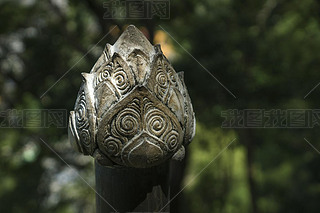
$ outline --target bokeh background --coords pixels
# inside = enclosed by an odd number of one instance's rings
[[[170,19],[155,17],[148,19],[103,19],[106,10],[101,0],[50,0],[46,1],[24,0],[1,0],[0,8],[0,112],[10,109],[63,109],[72,111],[81,81],[81,72],[88,72],[102,52],[106,43],[113,44],[128,24],[134,24],[154,43],[160,43],[164,52],[177,71],[185,71],[185,79],[193,104],[197,119],[196,135],[189,148],[182,186],[187,186],[177,198],[180,212],[235,212],[239,213],[256,212],[320,212],[320,155],[319,124],[313,128],[279,129],[221,128],[222,121],[221,112],[228,109],[317,109],[320,105],[320,86],[308,94],[320,81],[320,2],[313,0],[264,0],[260,1],[246,0],[242,1],[228,0],[198,0],[170,1]],[[90,185],[94,186],[94,165],[92,159],[76,153],[70,146],[67,139],[67,128],[0,128],[0,213],[41,212],[63,213],[94,212],[95,196],[93,190],[78,177],[77,171]],[[68,167],[59,157],[42,142],[41,138],[73,168]],[[213,75],[234,94],[236,99],[212,77],[207,72]],[[225,148],[235,138],[234,143]],[[52,86],[49,91],[43,95]]]

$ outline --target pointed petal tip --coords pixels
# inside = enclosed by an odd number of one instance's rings
[[[135,49],[139,49],[144,52],[152,54],[154,53],[153,45],[150,42],[145,36],[138,28],[133,25],[129,25],[124,31],[118,39],[113,46],[112,51],[112,55],[114,52],[118,52],[121,55],[127,56],[129,54]]]
[[[90,73],[81,72],[83,73],[81,73],[83,81],[85,82],[89,82],[93,80],[93,77],[94,75]]]
[[[181,71],[177,73],[180,79],[180,80],[184,81],[184,71]]]
[[[82,72],[81,74],[84,79],[86,79],[88,74],[90,73],[88,73]]]
[[[162,53],[161,45],[159,44],[155,44],[157,45],[154,45],[155,52],[158,53]]]
[[[146,39],[146,38],[140,29],[133,25],[128,25],[130,26],[127,26],[125,30],[124,29],[123,34],[128,34],[133,37],[134,36],[142,37]]]
[[[127,27],[125,30],[126,31],[140,31],[138,28],[131,24],[128,26]]]
[[[118,39],[118,41],[124,39],[129,39],[133,41],[139,39],[144,39],[148,41],[148,40],[144,35],[138,28],[133,25],[129,25],[123,32],[121,35]]]

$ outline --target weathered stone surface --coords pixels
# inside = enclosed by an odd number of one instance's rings
[[[83,80],[74,109],[70,114],[69,123],[69,138],[74,147],[80,152],[86,155],[92,155],[103,165],[125,166],[139,168],[145,168],[158,165],[171,158],[181,160],[184,156],[184,146],[191,142],[195,132],[195,119],[191,101],[184,83],[182,73],[177,74],[158,46],[153,46],[137,28],[131,25],[124,32],[113,46],[107,44],[105,50],[92,69],[90,73],[82,73]]]

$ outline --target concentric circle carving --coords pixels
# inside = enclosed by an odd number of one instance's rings
[[[168,120],[163,112],[158,109],[152,109],[147,113],[145,118],[146,120],[146,126],[148,130],[151,134],[153,134],[158,137],[159,137],[165,132],[168,127]]]
[[[168,86],[168,78],[166,74],[167,73],[165,73],[161,70],[157,73],[156,77],[156,81],[160,87],[165,88]]]
[[[83,151],[86,153],[91,153],[92,151],[93,144],[91,144],[92,136],[90,130],[90,126],[88,109],[86,97],[84,90],[81,90],[80,95],[79,95],[75,109],[75,121],[76,127],[80,141],[81,145],[84,149]]]
[[[114,73],[114,77],[113,75],[115,82],[115,84],[120,91],[124,93],[128,91],[130,88],[130,83],[129,83],[127,74],[124,70],[120,69],[119,69]]]
[[[128,108],[126,109],[125,109],[118,114],[115,121],[115,125],[117,132],[124,136],[132,136],[136,134],[139,128],[140,124],[140,116],[138,112],[133,109],[129,108]]]
[[[81,129],[86,125],[87,121],[86,108],[85,94],[82,90],[82,92],[80,96],[78,104],[76,110],[76,120],[78,128]]]
[[[112,156],[117,156],[119,155],[122,148],[122,144],[120,140],[120,139],[110,136],[105,139],[103,145],[104,143],[104,148],[107,153]]]
[[[111,69],[110,65],[106,65],[108,66],[99,74],[99,82],[100,82],[106,79],[110,76],[109,70]]]
[[[89,130],[85,129],[82,129],[80,132],[80,137],[85,145],[88,146],[90,146],[90,134]]]
[[[167,145],[169,150],[172,151],[176,149],[179,144],[179,133],[175,130],[173,130],[169,132],[166,136],[165,141]]]
[[[105,81],[106,80],[110,77],[110,72],[112,71],[113,63],[111,60],[107,65],[105,65],[103,69],[100,71],[99,72],[97,76],[96,77],[95,82],[95,86],[96,86],[101,82]]]

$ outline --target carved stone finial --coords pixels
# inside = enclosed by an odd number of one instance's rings
[[[139,168],[144,168],[158,165],[171,158],[181,160],[184,156],[184,146],[190,143],[195,133],[195,118],[190,98],[183,80],[183,72],[177,74],[158,46],[153,46],[135,26],[129,25],[113,46],[107,44],[103,53],[93,67],[90,73],[82,73],[83,81],[75,105],[74,111],[70,111],[69,126],[69,139],[79,152],[93,156],[103,165],[125,166]]]

